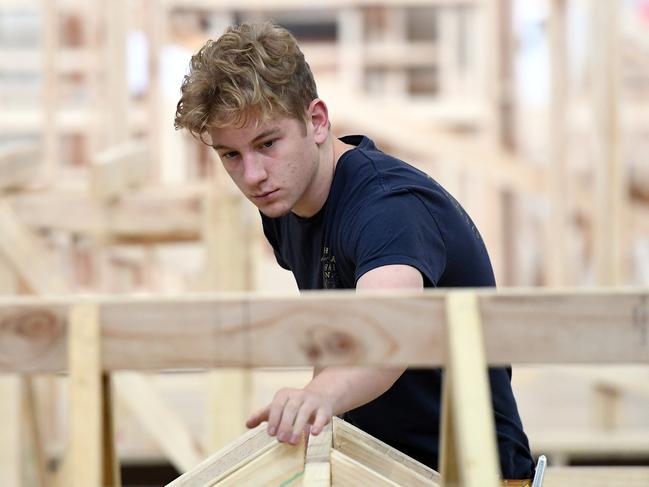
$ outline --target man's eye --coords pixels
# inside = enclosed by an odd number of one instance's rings
[[[235,152],[227,152],[229,153],[225,153],[220,157],[223,159],[231,159],[237,156],[239,154]]]
[[[262,147],[267,148],[269,148],[273,146],[276,141],[274,138],[273,140],[271,140],[267,141],[262,144]]]

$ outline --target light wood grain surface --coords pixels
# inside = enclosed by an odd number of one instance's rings
[[[198,368],[225,366],[291,366],[332,364],[401,365],[435,366],[446,363],[445,337],[444,292],[431,291],[421,295],[395,293],[357,296],[350,292],[316,292],[290,297],[264,297],[250,294],[112,298],[101,297],[71,298],[0,298],[0,371],[53,371],[65,369],[65,312],[72,304],[81,300],[99,302],[104,370]],[[649,363],[649,296],[646,290],[638,291],[562,293],[513,291],[504,292],[482,291],[478,293],[487,361],[491,364],[520,363]]]

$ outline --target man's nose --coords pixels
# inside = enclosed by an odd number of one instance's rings
[[[252,155],[244,158],[244,180],[247,185],[252,186],[256,186],[267,178],[267,173],[263,163],[256,155]]]

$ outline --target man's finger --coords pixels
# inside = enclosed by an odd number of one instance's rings
[[[309,404],[308,402],[304,402],[300,408],[296,416],[295,421],[293,425],[291,439],[289,440],[291,444],[296,444],[304,430],[309,420],[314,414],[314,407]]]
[[[290,399],[283,408],[281,421],[278,428],[278,440],[284,442],[290,442],[292,438],[293,425],[297,414],[302,405],[302,401],[295,398]]]
[[[268,432],[272,437],[277,433],[279,425],[283,415],[283,410],[285,406],[286,402],[288,398],[284,397],[276,397],[270,405],[269,413],[268,418]]]
[[[246,427],[253,428],[257,426],[262,422],[268,420],[269,406],[263,408],[250,415],[246,422]]]
[[[323,408],[319,408],[316,414],[315,419],[311,428],[311,433],[315,436],[319,434],[325,426],[329,423],[331,419],[331,415],[326,412]]]

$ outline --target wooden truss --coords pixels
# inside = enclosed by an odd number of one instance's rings
[[[263,424],[210,457],[193,470],[175,480],[167,487],[263,486],[267,485],[292,487],[305,486],[315,487],[364,485],[381,486],[438,486],[440,479],[438,473],[344,421],[336,417],[319,436],[310,436],[305,453],[303,441],[295,447],[277,442],[274,437],[269,437]]]

